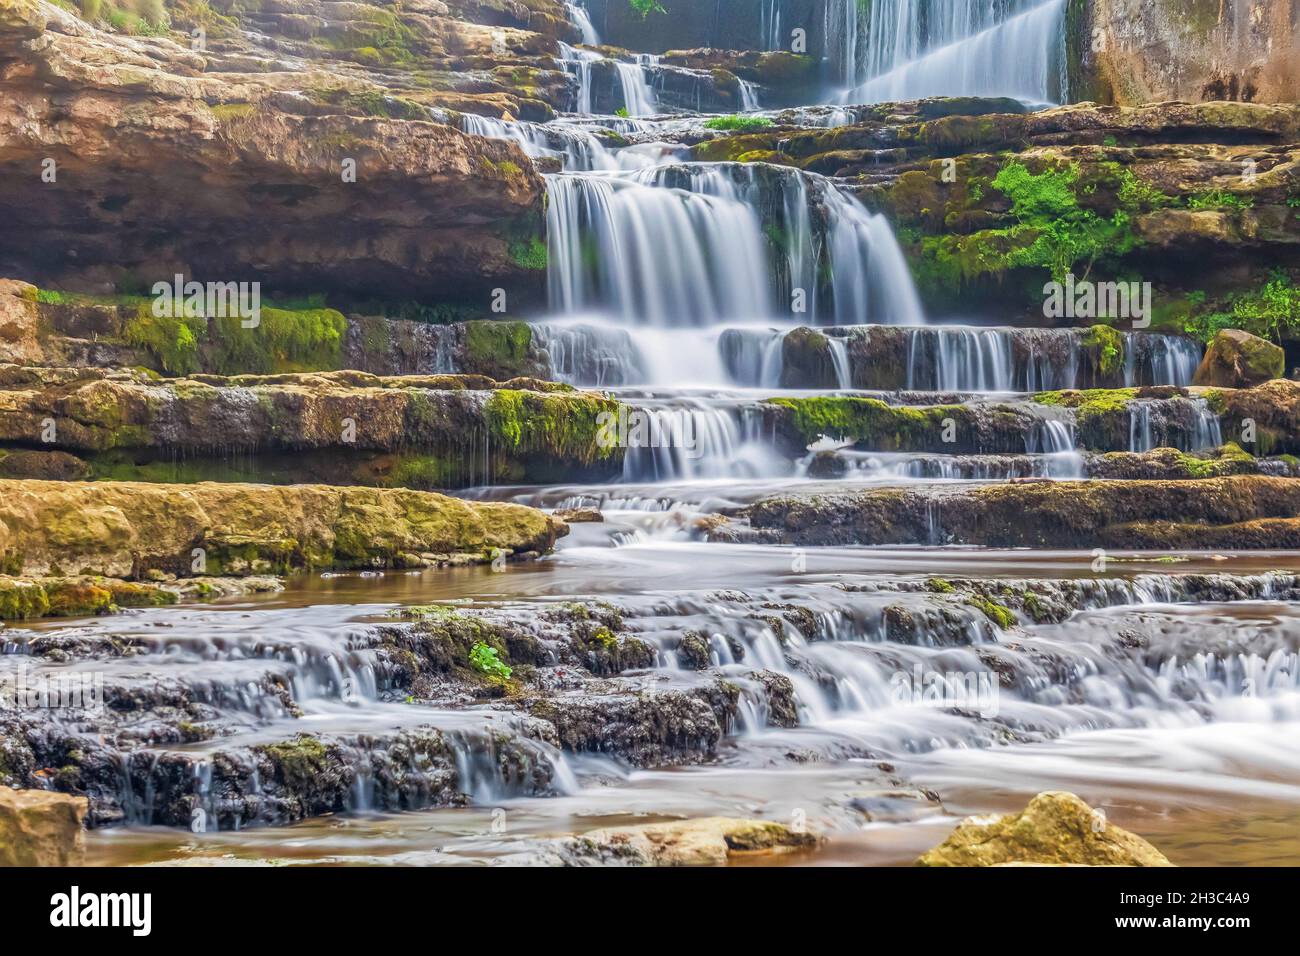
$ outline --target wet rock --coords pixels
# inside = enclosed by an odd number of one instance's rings
[[[83,864],[85,851],[84,826],[88,805],[86,798],[35,790],[15,790],[0,785],[0,867],[75,866]]]
[[[528,706],[528,714],[554,724],[559,745],[567,751],[611,754],[639,767],[697,763],[710,758],[723,735],[723,727],[710,701],[696,693],[671,690],[633,691],[601,695],[594,689],[579,696],[559,696],[533,701]]]
[[[821,840],[809,832],[797,832],[782,824],[767,821],[721,818],[703,819],[593,831],[563,842],[559,852],[572,865],[594,865],[617,864],[639,866],[714,866],[723,865],[741,855],[767,855],[814,849]]]
[[[521,378],[501,385],[474,375],[380,377],[356,371],[270,375],[212,376],[159,380],[138,370],[120,373],[86,369],[43,369],[0,377],[0,441],[19,445],[48,436],[47,444],[71,454],[95,477],[152,480],[246,479],[251,481],[443,488],[490,480],[575,480],[608,477],[620,468],[622,451],[598,441],[600,413],[616,413],[620,405],[599,395]]]
[[[937,796],[933,792],[917,790],[879,790],[854,795],[849,801],[849,806],[863,816],[867,822],[894,823],[910,822],[942,812],[943,808]]]
[[[948,491],[890,488],[812,495],[787,495],[766,499],[739,511],[757,531],[774,532],[779,540],[799,544],[880,544],[933,540],[993,546],[1188,549],[1226,547],[1290,549],[1300,543],[1300,487],[1288,479],[1248,475],[1192,481],[1144,482],[1112,481],[1017,484]]]
[[[1036,796],[1022,813],[995,818],[967,817],[944,843],[923,855],[916,861],[919,866],[984,866],[1018,864],[1041,865],[1134,866],[1172,866],[1156,848],[1141,838],[1110,823],[1076,796],[1065,792],[1044,792]]]
[[[152,568],[192,577],[198,555],[206,572],[239,576],[310,567],[370,567],[387,565],[395,555],[405,551],[474,552],[485,562],[498,553],[547,552],[559,533],[552,519],[533,509],[507,504],[474,504],[426,492],[299,485],[281,488],[235,484],[164,485],[123,482],[89,483],[0,480],[0,552],[13,572],[44,573],[59,567],[116,578],[138,576]]]
[[[1196,385],[1236,388],[1248,388],[1283,376],[1285,369],[1285,355],[1282,348],[1241,330],[1228,329],[1219,332],[1211,342],[1194,380]]]
[[[604,516],[598,509],[590,508],[571,508],[567,509],[560,509],[554,512],[554,517],[569,524],[580,523],[604,523]]]

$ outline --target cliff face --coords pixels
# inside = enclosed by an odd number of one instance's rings
[[[1071,7],[1075,19],[1074,44],[1081,55],[1073,99],[1091,98],[1126,105],[1173,100],[1206,101],[1293,102],[1300,98],[1300,4],[1293,0],[1076,0]]]
[[[461,134],[447,104],[500,116],[525,111],[538,79],[513,60],[551,63],[553,36],[503,29],[353,3],[269,3],[255,20],[229,21],[197,50],[183,46],[181,34],[128,36],[104,31],[56,5],[26,0],[0,2],[0,200],[8,226],[0,237],[0,272],[87,292],[108,292],[167,279],[177,273],[205,279],[261,281],[276,291],[318,290],[404,298],[483,298],[496,286],[534,296],[541,288],[541,272],[517,251],[541,239],[541,176],[514,144]],[[497,37],[506,44],[497,60],[518,73],[521,86],[507,87],[480,76],[469,63]],[[372,47],[371,18],[384,16],[382,36],[401,40],[401,46]],[[430,89],[427,69],[444,70],[440,90]],[[539,15],[535,19],[553,33],[562,23]],[[419,9],[448,11],[444,4],[430,2]]]

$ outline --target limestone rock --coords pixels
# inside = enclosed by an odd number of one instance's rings
[[[84,862],[85,846],[83,822],[88,808],[87,798],[37,790],[16,790],[0,786],[0,866],[76,866]]]
[[[1074,794],[1050,791],[1038,794],[1022,813],[991,819],[972,817],[964,820],[945,842],[920,857],[916,864],[921,866],[986,866],[1020,864],[1112,866],[1173,866],[1158,850],[1142,838],[1110,823]]]
[[[780,853],[813,848],[820,842],[818,837],[808,832],[796,832],[781,824],[769,821],[713,817],[693,820],[593,831],[566,842],[565,853],[575,863],[621,862],[630,865],[653,866],[713,866],[726,864],[733,855],[739,853]]]
[[[1197,385],[1216,386],[1234,388],[1248,388],[1283,376],[1285,369],[1285,354],[1282,348],[1247,332],[1234,329],[1228,329],[1219,332],[1211,343],[1196,373],[1194,381]]]

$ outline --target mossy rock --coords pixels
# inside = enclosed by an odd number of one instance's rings
[[[1284,376],[1286,362],[1284,349],[1247,332],[1235,329],[1228,329],[1219,332],[1212,341],[1194,378],[1195,385],[1235,388],[1248,388]]]
[[[1036,795],[1023,812],[994,819],[971,817],[962,822],[944,843],[923,855],[916,861],[918,866],[987,866],[1006,865],[1171,866],[1170,861],[1146,840],[1107,821],[1104,814],[1095,811],[1075,795],[1063,792],[1045,792]]]

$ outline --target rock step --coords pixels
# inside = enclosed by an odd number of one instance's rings
[[[738,512],[758,540],[806,545],[871,545],[918,542],[1013,547],[1149,549],[1160,550],[1243,548],[1289,550],[1300,546],[1300,481],[1262,476],[1240,476],[1191,481],[1106,481],[1018,483],[951,490],[897,487],[806,495],[792,494],[768,498]],[[745,537],[746,528],[714,531],[715,538]]]

